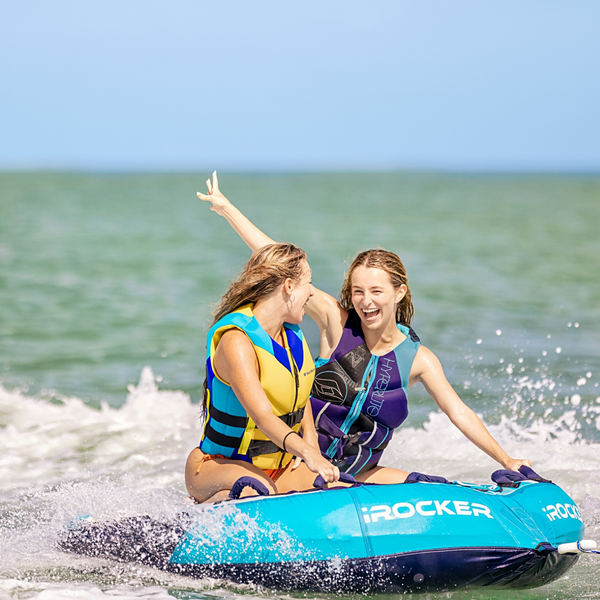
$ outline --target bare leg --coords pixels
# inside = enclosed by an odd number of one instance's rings
[[[310,471],[304,462],[301,462],[297,469],[291,470],[292,461],[286,468],[284,472],[277,479],[277,487],[280,493],[286,493],[294,490],[299,491],[311,489],[313,488],[313,483],[318,474]]]
[[[361,472],[355,476],[356,481],[381,484],[386,484],[403,483],[408,475],[409,473],[405,471],[393,468],[376,466],[368,470]]]
[[[200,502],[213,502],[225,499],[234,483],[242,476],[252,476],[265,484],[271,493],[277,493],[277,488],[274,482],[262,471],[253,465],[243,461],[217,458],[203,461],[203,453],[196,447],[188,457],[185,469],[185,481],[187,490],[191,497]],[[242,496],[255,495],[253,490],[246,488]]]

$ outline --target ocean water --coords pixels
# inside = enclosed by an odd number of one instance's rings
[[[225,222],[194,196],[209,174],[108,174],[0,173],[0,599],[113,598],[280,598],[278,591],[174,576],[148,568],[68,555],[56,550],[55,540],[67,521],[79,515],[118,516],[145,513],[157,516],[174,515],[186,505],[182,466],[200,431],[198,403],[204,372],[204,342],[211,308],[250,253]],[[510,455],[530,458],[536,471],[560,484],[580,504],[590,539],[600,538],[600,178],[565,176],[473,176],[389,173],[244,175],[220,173],[221,189],[254,221],[276,239],[295,242],[307,251],[315,285],[337,295],[348,261],[361,249],[380,246],[398,252],[407,267],[416,311],[414,326],[424,343],[440,357],[452,386],[478,413]],[[422,389],[411,388],[409,419],[397,433],[383,460],[385,464],[484,484],[498,466],[463,438]],[[519,592],[478,590],[427,595],[431,598],[478,599],[600,598],[600,557],[584,556],[567,576],[542,588]],[[316,356],[317,330],[307,318],[303,327]]]

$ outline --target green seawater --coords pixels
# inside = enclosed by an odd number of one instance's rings
[[[126,501],[128,485],[152,491],[151,505],[184,495],[180,472],[197,433],[189,430],[179,439],[179,422],[165,424],[166,438],[160,440],[151,416],[144,416],[139,404],[125,412],[128,385],[136,384],[145,365],[158,377],[160,390],[182,390],[198,403],[204,377],[205,339],[213,305],[251,254],[224,220],[196,197],[210,173],[118,174],[25,172],[0,174],[0,405],[0,476],[7,459],[35,472],[35,479],[19,472],[19,486],[0,480],[0,598],[55,598],[73,594],[92,599],[106,596],[200,598],[278,597],[275,592],[193,581],[123,565],[70,563],[53,547],[58,517],[82,506],[110,506]],[[245,174],[219,172],[221,189],[247,216],[276,240],[292,241],[307,251],[315,285],[337,296],[349,261],[361,250],[379,246],[398,253],[406,265],[415,308],[414,329],[441,360],[449,380],[462,398],[492,426],[504,423],[511,446],[526,445],[531,460],[553,472],[581,506],[592,537],[600,538],[600,247],[600,176],[519,175],[459,175],[424,173]],[[567,578],[533,591],[501,590],[430,594],[427,598],[482,599],[600,598],[599,563],[584,557]],[[408,428],[414,436],[430,425],[417,442],[427,449],[453,427],[429,420],[436,406],[422,389],[411,388]],[[444,449],[419,457],[423,471],[446,464]],[[307,316],[303,327],[315,357],[318,353],[318,331]],[[163,398],[150,391],[141,399],[158,412]],[[482,464],[464,466],[467,473],[491,472]],[[67,422],[78,419],[86,420],[81,432]],[[96,411],[105,403],[118,410]]]
[[[425,344],[438,354],[457,385],[475,369],[492,368],[503,354],[507,362],[523,348],[527,359],[538,359],[544,349],[554,358],[547,365],[553,372],[597,370],[600,351],[600,177],[541,176],[475,176],[387,173],[296,175],[240,175],[220,173],[223,192],[274,239],[292,241],[307,250],[316,285],[337,296],[347,264],[358,251],[379,246],[398,253],[406,264],[416,311],[414,326]],[[225,222],[194,196],[197,190],[204,190],[205,174],[108,174],[0,173],[0,379],[6,387],[20,386],[34,394],[44,390],[80,397],[93,404],[105,399],[115,406],[123,402],[127,384],[136,381],[143,366],[149,364],[169,388],[184,390],[197,400],[203,376],[205,334],[211,308],[250,253]],[[316,329],[307,317],[305,328],[315,355],[318,351]],[[480,362],[476,339],[483,339],[484,357]],[[463,356],[473,354],[474,365]]]

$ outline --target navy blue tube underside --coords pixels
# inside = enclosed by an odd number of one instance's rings
[[[511,588],[537,587],[555,580],[571,568],[578,559],[578,555],[560,555],[554,552],[505,548],[466,548],[462,549],[445,549],[408,553],[391,556],[341,560],[335,563],[324,561],[250,565],[167,565],[169,571],[199,578],[212,577],[242,583],[251,583],[286,591],[297,591],[306,590],[328,592],[382,592],[386,593],[407,592],[426,592],[448,590],[459,588],[489,586]]]
[[[475,587],[490,586],[511,588],[540,586],[561,577],[577,560],[579,555],[559,555],[556,551],[512,548],[470,547],[409,552],[386,556],[319,561],[251,564],[169,564],[169,558],[184,532],[180,525],[160,523],[148,517],[134,517],[110,524],[90,523],[67,532],[58,543],[62,549],[94,557],[141,564],[192,577],[225,579],[237,583],[250,583],[281,590],[306,590],[332,592],[422,592],[448,590],[470,586]]]

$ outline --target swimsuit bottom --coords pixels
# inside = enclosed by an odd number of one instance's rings
[[[278,480],[289,465],[285,465],[287,466],[273,469],[261,469],[274,483]],[[207,454],[203,453],[203,456],[200,462],[196,471],[196,475],[200,473],[203,463],[208,460],[213,460],[217,458],[221,459],[232,460],[222,455],[216,454]]]

